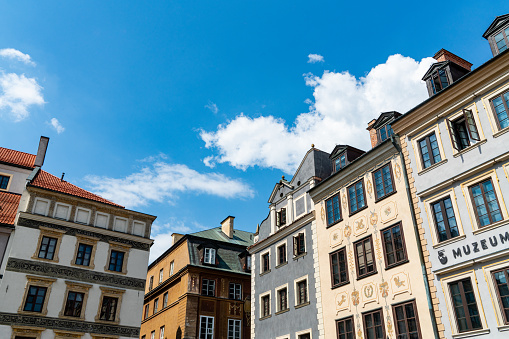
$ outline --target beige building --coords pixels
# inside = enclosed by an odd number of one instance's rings
[[[309,191],[315,205],[319,269],[325,338],[435,338],[437,333],[430,301],[425,268],[422,263],[419,239],[416,231],[402,156],[398,145],[393,143],[390,123],[401,114],[394,112],[381,113],[379,118],[369,123],[369,128],[373,149],[365,153],[347,145],[338,145],[331,154],[333,174]]]

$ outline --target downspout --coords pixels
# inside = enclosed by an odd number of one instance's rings
[[[438,329],[431,299],[430,288],[423,257],[422,250],[422,245],[419,235],[418,237],[419,231],[417,225],[414,206],[412,202],[413,201],[412,196],[410,189],[408,180],[408,176],[406,168],[404,161],[404,156],[401,148],[397,142],[394,133],[391,137],[391,142],[398,152],[400,157],[405,185],[413,223],[415,230],[414,235],[420,250],[418,251],[421,263],[421,268],[422,274],[424,279],[429,311],[434,333],[435,334],[435,338],[439,338]]]

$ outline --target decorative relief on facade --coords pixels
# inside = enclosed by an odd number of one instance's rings
[[[367,180],[366,188],[368,193],[371,199],[373,192],[373,187],[372,183],[370,179]]]
[[[382,247],[380,239],[377,236],[375,240],[375,245],[376,255],[379,262],[382,260],[383,256],[382,251]]]
[[[366,233],[369,227],[366,216],[362,216],[354,220],[354,227],[353,225],[354,231],[354,235],[358,236],[364,233]]]
[[[352,250],[349,250],[348,255],[348,262],[350,269],[351,272],[354,272],[355,270],[355,268],[354,255]]]
[[[199,288],[199,276],[195,274],[190,274],[188,285],[188,291],[194,293],[200,293]]]
[[[350,301],[349,296],[347,292],[340,292],[342,293],[338,293],[335,298],[336,309],[338,312],[342,310],[349,309],[350,307]]]
[[[400,293],[408,292],[412,294],[410,283],[409,275],[406,273],[402,272],[392,276],[390,280],[391,284],[391,289],[393,293],[393,295],[392,299],[394,299],[397,294],[402,294]]]
[[[336,230],[330,233],[330,245],[331,247],[335,247],[341,245],[343,241],[343,238],[341,230]]]
[[[384,298],[388,297],[389,291],[389,286],[388,282],[384,281],[379,285],[380,295]]]
[[[361,290],[362,292],[363,308],[367,304],[373,302],[378,302],[378,289],[376,284],[371,282],[364,285],[363,285]]]
[[[347,239],[348,238],[351,236],[352,230],[350,226],[350,225],[347,224],[344,228],[344,235]]]
[[[363,333],[360,327],[357,329],[357,338],[363,339]]]
[[[324,224],[325,222],[326,215],[323,201],[322,200],[321,207],[321,219]]]
[[[103,234],[90,231],[87,231],[70,227],[37,221],[24,218],[18,218],[18,225],[21,226],[37,229],[40,229],[40,227],[45,227],[51,229],[66,231],[65,232],[66,235],[77,236],[79,235],[97,238],[103,242],[115,242],[123,244],[135,249],[149,251],[150,247],[150,244],[135,241]]]
[[[389,316],[390,312],[389,307],[386,306],[386,310],[387,318],[386,316],[387,330],[388,338],[392,338],[393,336],[394,331],[391,317]]]
[[[402,177],[402,170],[400,164],[399,166],[399,162],[395,161],[395,165],[393,166],[394,170],[394,175],[396,179],[400,182]]]
[[[370,211],[370,215],[369,220],[370,225],[375,226],[377,224],[378,220],[378,213],[377,215],[376,210],[372,210],[374,211]]]
[[[398,214],[397,207],[396,203],[394,201],[390,201],[380,207],[380,212],[381,222],[386,223],[396,218]]]
[[[230,302],[228,305],[228,309],[229,315],[237,316],[241,316],[242,310],[241,304],[237,302]]]
[[[78,280],[83,282],[94,283],[116,287],[126,288],[144,291],[145,287],[145,280],[143,279],[132,278],[128,277],[76,268],[41,262],[35,262],[30,260],[26,260],[14,258],[9,258],[5,270],[23,273],[34,274],[39,274],[51,277],[57,278]]]
[[[346,212],[347,210],[347,199],[346,194],[342,194],[342,200],[341,198],[343,208]]]
[[[352,303],[354,306],[358,306],[360,302],[359,295],[359,291],[354,290],[351,295]]]
[[[19,326],[27,326],[32,327],[67,331],[70,329],[77,332],[92,333],[107,335],[124,337],[139,338],[139,327],[122,326],[111,324],[103,324],[91,322],[45,317],[37,316],[6,313],[1,312],[0,315],[0,324],[14,327]]]

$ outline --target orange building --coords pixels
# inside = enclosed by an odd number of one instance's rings
[[[148,270],[140,338],[145,339],[162,339],[167,338],[188,339],[192,338],[207,339],[219,338],[238,339],[247,339],[250,335],[250,258],[245,248],[253,244],[253,233],[233,229],[233,217],[229,216],[222,222],[220,227],[185,235],[173,234],[173,245],[149,266]]]

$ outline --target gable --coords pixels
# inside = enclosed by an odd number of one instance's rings
[[[422,80],[426,80],[431,74],[432,73],[437,69],[444,67],[450,61],[445,61],[441,62],[437,62],[430,66],[430,67],[423,77]]]
[[[497,16],[482,36],[486,39],[493,33],[501,27],[502,27],[507,23],[509,23],[509,14],[504,14],[506,15]]]

